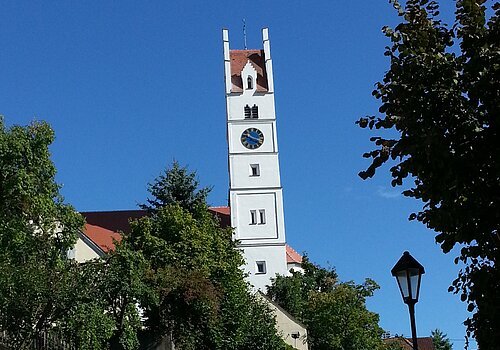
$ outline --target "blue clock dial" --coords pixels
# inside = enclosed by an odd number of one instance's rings
[[[249,149],[255,149],[259,147],[263,144],[264,140],[264,136],[262,132],[258,129],[254,128],[248,128],[242,133],[241,137],[241,141],[244,146]]]

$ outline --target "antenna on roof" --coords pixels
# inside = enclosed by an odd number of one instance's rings
[[[243,23],[243,29],[244,45],[244,49],[247,50],[247,46],[246,29],[246,21],[243,17],[242,21]]]

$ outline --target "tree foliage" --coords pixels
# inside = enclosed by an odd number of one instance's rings
[[[486,15],[485,0],[456,0],[456,19],[451,29],[439,19],[439,9],[436,1],[420,0],[407,0],[405,8],[393,0],[402,22],[394,28],[384,27],[383,32],[392,42],[384,54],[390,58],[390,67],[381,82],[377,83],[373,95],[381,101],[380,116],[363,117],[356,123],[371,130],[390,129],[397,131],[397,138],[377,135],[370,138],[377,148],[363,155],[373,163],[359,175],[364,179],[374,176],[376,169],[386,162],[393,164],[390,170],[393,186],[402,186],[405,180],[412,180],[413,184],[403,191],[403,195],[423,201],[422,211],[410,215],[410,219],[419,221],[437,232],[436,240],[446,254],[458,243],[461,247],[460,255],[454,261],[466,264],[449,290],[461,294],[461,300],[468,302],[468,310],[476,313],[465,322],[469,333],[474,335],[481,349],[494,349],[500,342],[500,271],[498,264],[500,253],[500,144],[499,140],[500,80],[500,4],[495,2],[490,19]]]
[[[167,170],[150,185],[152,199],[148,200],[149,206],[145,206],[152,214],[132,223],[132,230],[123,240],[133,251],[141,252],[149,263],[148,281],[151,292],[142,300],[141,305],[144,309],[145,327],[157,337],[172,335],[176,346],[181,349],[283,349],[284,344],[277,334],[274,325],[275,321],[266,306],[252,295],[242,270],[243,258],[233,239],[231,228],[221,228],[219,222],[208,209],[206,198],[209,192],[208,188],[198,189],[196,174],[174,162],[172,168]]]
[[[199,206],[204,207],[206,204],[207,197],[211,190],[210,186],[199,189],[199,182],[195,172],[189,171],[187,167],[183,167],[175,160],[170,168],[168,168],[151,183],[148,184],[148,190],[152,198],[148,198],[146,204],[141,204],[140,207],[150,212],[154,212],[160,208],[172,204],[177,204],[182,208],[192,213],[196,212]]]
[[[46,123],[36,121],[27,127],[15,126],[7,128],[0,117],[0,331],[5,331],[7,336],[6,343],[17,349],[26,349],[44,333],[54,328],[54,324],[63,319],[67,311],[72,305],[73,297],[79,292],[76,278],[77,266],[66,258],[66,253],[75,243],[78,231],[84,223],[81,216],[74,211],[72,207],[64,203],[55,180],[56,169],[50,159],[49,145],[54,141],[54,133]]]
[[[435,350],[452,350],[452,345],[451,341],[446,337],[448,336],[441,331],[442,330],[436,329],[432,331],[431,332],[431,336],[432,340]]]
[[[312,263],[304,256],[302,264],[305,273],[293,272],[292,276],[278,276],[268,288],[268,296],[300,321],[304,323],[308,331],[308,343],[311,350],[344,350],[383,349],[383,344],[381,338],[383,331],[378,324],[379,319],[378,315],[366,309],[365,301],[380,287],[373,281],[368,278],[363,285],[358,285],[352,282],[339,283],[335,270],[322,268]]]
[[[244,261],[233,240],[231,228],[221,228],[218,221],[208,210],[206,199],[209,189],[199,189],[195,174],[176,164],[149,186],[153,199],[148,201],[150,215],[131,223],[132,230],[119,242],[115,242],[115,250],[100,259],[79,263],[67,258],[67,251],[73,247],[83,224],[83,218],[63,201],[54,178],[56,169],[50,159],[49,147],[55,136],[47,123],[34,123],[26,127],[6,128],[0,118],[0,327],[2,345],[17,349],[32,349],[36,342],[43,339],[45,347],[56,348],[64,341],[81,350],[115,349],[120,350],[138,349],[142,340],[172,336],[178,349],[278,349],[286,347],[274,328],[275,320],[266,306],[252,295],[240,266]]]

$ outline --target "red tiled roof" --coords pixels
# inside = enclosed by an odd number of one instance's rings
[[[113,239],[120,242],[121,238],[119,232],[124,232],[126,233],[130,231],[130,226],[129,221],[143,217],[147,215],[147,211],[143,210],[119,210],[116,211],[81,212],[86,221],[84,228],[84,234],[105,252],[107,252],[114,249]],[[226,206],[224,207],[213,207],[209,208],[220,221],[221,227],[230,227],[230,208]]]
[[[211,207],[208,209],[214,212],[219,213],[223,215],[230,215],[230,207],[228,206],[221,206],[217,207]]]
[[[112,231],[117,232],[119,231],[124,232],[129,232],[130,228],[129,221],[131,219],[137,219],[147,215],[147,212],[144,210],[119,210],[115,211],[109,211],[87,212],[81,212],[85,219],[87,223],[92,225],[99,226]]]
[[[412,339],[410,338],[396,337],[392,337],[394,338],[390,338],[384,339],[384,342],[389,343],[397,343],[402,346],[403,350],[413,350]],[[417,342],[419,350],[435,350],[435,348],[431,337],[419,337],[421,338],[417,338]]]
[[[84,229],[84,234],[106,253],[114,249],[113,239],[120,242],[122,236],[117,232],[129,232],[130,229],[129,220],[143,217],[147,215],[147,211],[143,210],[123,210],[121,211],[83,212],[80,213],[86,218],[86,223]],[[221,227],[231,227],[230,216],[230,207],[226,206],[210,207],[209,210],[214,213],[216,217],[220,220]],[[286,251],[287,263],[295,263],[300,264],[303,257],[287,244]]]
[[[241,76],[241,72],[249,60],[250,62],[257,72],[257,79],[256,90],[259,92],[267,92],[268,90],[266,68],[265,70],[264,51],[262,50],[230,50],[231,70],[232,92],[243,92],[243,81]]]
[[[229,227],[231,226],[230,211],[230,207],[226,206],[221,206],[219,207],[210,207],[209,210],[213,212],[215,215],[220,221],[220,225],[224,228]]]
[[[302,262],[302,256],[298,253],[291,247],[287,244],[286,247],[286,251],[287,263],[294,263],[301,264]]]
[[[84,234],[98,246],[102,249],[103,252],[107,253],[115,248],[114,241],[120,242],[122,236],[118,233],[99,226],[97,226],[86,223],[83,230]]]

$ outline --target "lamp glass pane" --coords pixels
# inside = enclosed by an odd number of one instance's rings
[[[409,291],[407,279],[406,270],[404,270],[396,272],[397,283],[398,282],[403,298],[408,298],[409,296]]]
[[[419,282],[419,270],[417,269],[408,269],[409,277],[410,277],[411,293],[411,299],[416,300],[417,300],[418,296]]]

